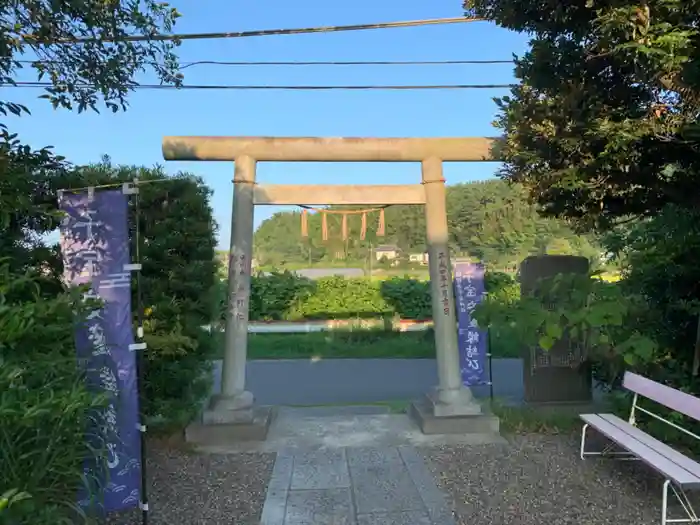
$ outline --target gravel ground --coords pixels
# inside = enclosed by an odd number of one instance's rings
[[[592,458],[581,461],[578,454],[578,439],[567,436],[528,435],[512,437],[509,445],[493,445],[470,447],[444,447],[422,450],[438,484],[452,500],[458,525],[554,525],[573,524],[658,525],[661,520],[661,489],[663,480],[639,462],[603,460]],[[700,508],[694,498],[690,498],[696,509]],[[674,518],[686,517],[675,513]]]
[[[149,525],[258,525],[274,461],[275,454],[252,453],[225,455],[201,455],[162,445],[150,446],[148,465],[149,485]],[[140,511],[130,513],[111,516],[106,522],[110,525],[140,525]]]

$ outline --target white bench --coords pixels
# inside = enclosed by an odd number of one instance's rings
[[[628,422],[612,414],[581,414],[581,418],[585,423],[582,430],[580,454],[581,459],[591,455],[616,457],[620,459],[632,459],[642,461],[665,478],[662,491],[662,525],[673,523],[700,523],[700,518],[689,501],[686,492],[700,489],[700,464],[636,427],[635,413],[641,412],[669,425],[700,441],[700,436],[640,406],[637,399],[641,396],[696,420],[700,422],[700,399],[633,373],[625,372],[622,386],[635,394]],[[587,451],[585,447],[587,430],[590,426],[611,441],[602,451]],[[677,498],[686,514],[686,518],[668,518],[668,496],[669,488]]]

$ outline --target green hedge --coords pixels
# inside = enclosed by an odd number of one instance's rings
[[[212,192],[199,177],[184,172],[165,180],[166,175],[160,167],[151,169],[128,166],[114,166],[106,162],[81,168],[79,186],[129,182],[137,177],[142,181],[159,181],[139,186],[139,196],[141,204],[140,223],[143,303],[145,307],[144,330],[148,348],[145,355],[144,411],[152,428],[166,430],[171,426],[176,428],[189,422],[196,414],[202,401],[208,396],[211,386],[210,359],[215,353],[214,341],[200,328],[216,318],[218,305],[216,299],[218,263],[215,256],[216,228],[210,203]],[[130,224],[135,225],[136,218],[131,207]]]
[[[397,316],[403,319],[416,320],[430,319],[432,315],[429,282],[406,277],[396,277],[383,281],[378,281],[367,278],[345,278],[337,276],[311,280],[289,272],[253,276],[251,286],[250,319],[255,320],[273,321],[280,320],[295,321],[307,319],[327,319],[372,318]],[[506,297],[517,297],[520,288],[511,275],[499,272],[486,274],[486,285],[488,293],[497,293]],[[226,282],[221,282],[219,289],[220,312],[223,318],[226,305]]]

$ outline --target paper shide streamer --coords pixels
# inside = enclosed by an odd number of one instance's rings
[[[308,221],[308,217],[310,210],[321,215],[321,220],[322,240],[327,241],[329,237],[328,215],[341,215],[341,234],[343,240],[348,240],[350,235],[348,220],[348,216],[353,215],[361,215],[361,222],[360,239],[365,241],[368,227],[368,214],[379,212],[379,215],[375,234],[380,237],[384,237],[386,228],[385,221],[385,207],[355,210],[339,210],[318,208],[314,208],[303,206],[301,216],[301,233],[302,237],[309,237]]]

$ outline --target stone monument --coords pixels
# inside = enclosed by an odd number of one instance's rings
[[[564,337],[549,350],[544,350],[537,345],[523,350],[523,366],[524,398],[527,403],[574,403],[581,404],[590,403],[592,396],[592,388],[591,369],[585,361],[585,350],[579,345]],[[585,257],[562,255],[529,256],[521,263],[520,270],[521,294],[537,293],[539,280],[553,277],[559,274],[586,274],[589,270],[589,262]]]

